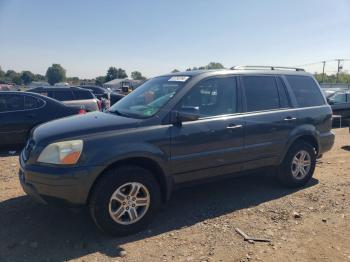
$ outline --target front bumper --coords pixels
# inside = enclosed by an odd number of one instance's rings
[[[94,167],[62,167],[52,166],[34,165],[26,164],[22,153],[20,157],[20,162],[19,179],[24,192],[29,195],[38,202],[46,204],[51,204],[69,206],[85,205],[87,202],[90,190],[97,176],[102,172],[104,167],[100,166]]]

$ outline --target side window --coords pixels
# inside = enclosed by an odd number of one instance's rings
[[[286,108],[290,107],[290,103],[289,96],[288,96],[286,88],[281,78],[279,76],[277,79],[277,83],[278,91],[280,102],[280,108]]]
[[[243,76],[242,79],[246,100],[247,112],[260,111],[267,110],[276,109],[280,108],[280,105],[278,89],[276,85],[274,76]]]
[[[338,93],[331,97],[330,102],[331,100],[334,104],[345,103],[346,103],[346,94],[344,93]]]
[[[12,111],[16,111],[23,110],[24,108],[24,96],[22,95],[3,95],[1,96],[0,97],[0,112]]]
[[[0,112],[4,112],[7,111],[7,107],[6,98],[9,96],[5,95],[0,95]]]
[[[92,99],[93,97],[92,93],[89,91],[85,91],[75,90],[74,93],[75,99],[77,100]]]
[[[27,109],[33,109],[41,107],[44,103],[44,101],[38,98],[30,96],[25,96],[24,101],[24,108]]]
[[[311,77],[305,76],[298,76],[286,75],[286,77],[294,93],[299,106],[302,107],[308,107],[324,105],[325,103],[324,99],[319,88],[315,82]]]
[[[54,98],[60,101],[65,101],[74,100],[74,98],[72,92],[69,90],[57,90],[59,91],[54,91],[54,95],[53,93]]]
[[[236,79],[231,77],[229,78],[212,78],[201,82],[192,88],[192,89],[182,100],[180,104],[180,111],[182,107],[198,107],[201,117],[206,117],[213,116],[236,113],[237,111],[237,94]]]

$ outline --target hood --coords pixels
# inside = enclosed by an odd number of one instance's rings
[[[55,141],[61,140],[65,140],[72,137],[81,137],[90,134],[109,131],[114,130],[119,130],[123,129],[132,128],[139,126],[142,120],[138,119],[128,118],[108,113],[96,112],[81,115],[77,115],[56,120],[45,123],[39,126],[34,130],[33,134],[33,138],[36,144],[45,145],[50,142]]]

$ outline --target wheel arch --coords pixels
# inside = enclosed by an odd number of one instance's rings
[[[111,163],[103,169],[99,176],[95,180],[92,185],[89,191],[88,197],[86,202],[89,203],[91,195],[96,185],[101,178],[102,180],[104,175],[109,169],[114,169],[121,166],[137,166],[146,169],[152,173],[155,177],[160,187],[162,197],[162,201],[165,202],[169,200],[173,186],[173,182],[171,178],[167,176],[165,171],[157,161],[148,157],[140,156],[135,157],[130,157],[117,160]]]
[[[309,144],[314,147],[316,153],[316,157],[319,153],[319,148],[320,150],[319,142],[316,135],[312,133],[302,133],[304,134],[300,134],[292,139],[291,138],[287,144],[286,148],[281,156],[279,160],[279,164],[281,164],[283,161],[286,155],[292,146],[297,143],[301,141],[305,142]]]

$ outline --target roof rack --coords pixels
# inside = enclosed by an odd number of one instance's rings
[[[275,66],[235,66],[230,69],[232,70],[259,70],[263,69],[276,70],[289,70],[302,71],[306,71],[302,68],[291,67]]]

